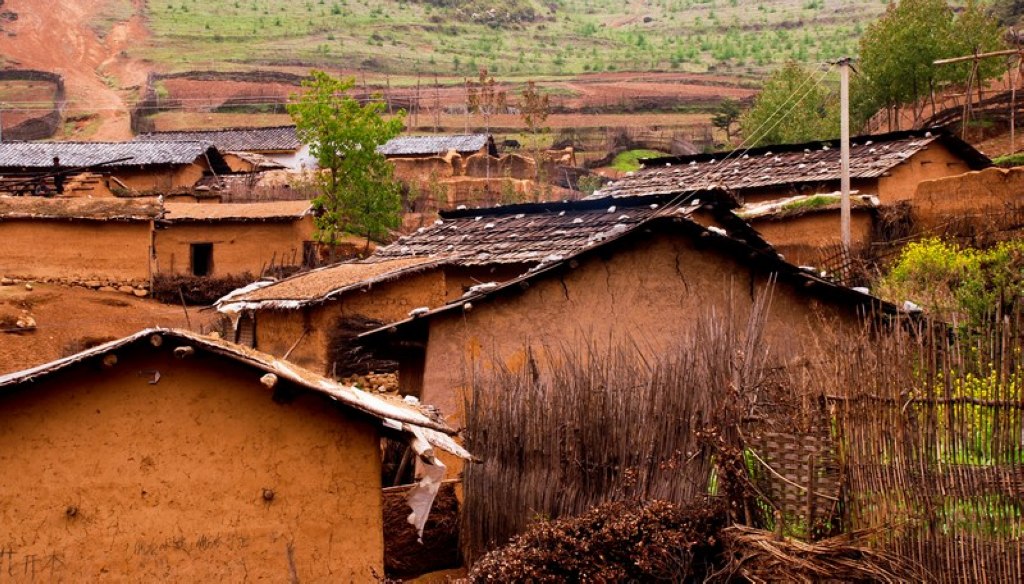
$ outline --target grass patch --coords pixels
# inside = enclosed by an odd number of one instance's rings
[[[997,166],[1006,168],[1020,166],[1024,165],[1024,151],[1012,154],[998,157],[993,160],[993,164]]]
[[[839,202],[837,198],[824,195],[816,195],[804,199],[790,202],[783,205],[780,210],[781,215],[793,214],[825,207]]]
[[[640,159],[661,157],[667,154],[654,150],[642,149],[625,151],[616,156],[610,167],[621,172],[629,172],[641,169]]]
[[[241,63],[335,67],[340,63],[395,74],[419,72],[472,77],[481,66],[502,78],[618,71],[720,72],[758,77],[771,67],[789,60],[804,62],[828,60],[855,53],[857,40],[864,27],[885,10],[885,2],[852,3],[836,0],[797,4],[789,0],[767,0],[754,5],[733,0],[667,0],[643,5],[641,17],[636,5],[608,0],[562,0],[544,3],[523,1],[492,6],[483,0],[444,2],[333,0],[228,0],[221,2],[200,2],[193,0],[152,0],[146,3],[146,17],[154,36],[148,47],[136,48],[134,57],[148,58],[171,68],[218,68],[218,64]]]
[[[101,39],[105,38],[116,24],[126,21],[131,18],[134,13],[134,8],[132,0],[107,0],[105,4],[90,22],[89,26]]]

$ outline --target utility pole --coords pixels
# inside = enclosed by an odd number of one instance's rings
[[[0,143],[3,143],[3,125],[2,121],[3,105],[5,104],[0,104]]]
[[[840,68],[841,132],[841,238],[844,255],[848,257],[851,251],[851,215],[850,192],[850,151],[849,104],[849,80],[850,58],[846,57],[837,61]]]

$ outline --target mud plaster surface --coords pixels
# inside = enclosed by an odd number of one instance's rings
[[[367,421],[340,411],[322,398],[304,394],[289,403],[275,403],[254,370],[201,354],[184,361],[170,358],[171,346],[158,350],[146,346],[126,349],[112,369],[88,363],[0,398],[0,461],[5,477],[0,487],[0,575],[14,582],[169,581],[365,582],[382,567],[381,502],[378,433]],[[262,495],[264,489],[273,489],[275,498],[268,502]],[[153,370],[161,372],[160,382],[150,386]]]

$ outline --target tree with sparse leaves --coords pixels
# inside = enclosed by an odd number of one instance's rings
[[[467,113],[479,113],[484,118],[485,133],[490,134],[490,117],[504,109],[506,102],[506,92],[499,89],[493,76],[489,75],[487,68],[480,68],[478,82],[466,80]],[[486,178],[490,179],[490,156],[486,162]]]
[[[546,181],[541,156],[537,133],[544,130],[544,124],[550,113],[549,95],[540,91],[534,81],[528,81],[520,96],[520,113],[527,128],[531,135],[532,145],[535,160],[536,174],[535,180],[538,184],[537,198],[543,197],[545,188],[539,184]]]
[[[387,120],[383,115],[385,104],[376,99],[364,104],[344,93],[354,86],[354,79],[337,79],[322,71],[312,71],[310,79],[303,83],[304,93],[293,97],[286,108],[295,123],[300,141],[309,145],[311,155],[317,160],[320,169],[316,177],[319,194],[313,201],[317,240],[334,247],[342,233],[347,232],[367,237],[367,248],[371,240],[380,240],[401,223],[401,195],[399,183],[393,178],[391,166],[377,148],[402,132],[404,111]]]
[[[792,62],[776,71],[767,81],[750,109],[743,113],[740,120],[740,126],[746,144],[755,146],[773,144],[796,143],[833,138],[839,135],[840,125],[838,96],[819,82],[820,75]]]

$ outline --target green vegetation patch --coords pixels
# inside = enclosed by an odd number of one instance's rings
[[[154,36],[147,46],[130,50],[135,57],[151,59],[172,69],[214,69],[231,64],[344,66],[400,74],[475,75],[481,66],[502,78],[625,71],[657,71],[715,72],[759,76],[767,69],[787,61],[820,62],[855,53],[858,39],[866,24],[885,11],[885,3],[851,3],[840,0],[820,0],[795,4],[790,0],[767,0],[755,6],[734,0],[663,0],[639,5],[608,0],[515,0],[499,3],[493,0],[224,0],[151,0],[145,4],[147,23]]]
[[[616,156],[610,167],[621,172],[629,172],[641,169],[640,159],[663,157],[667,155],[659,151],[644,149],[633,150],[625,151]]]
[[[817,195],[794,201],[782,205],[779,210],[779,216],[793,215],[830,206],[840,202],[837,198],[827,195]]]
[[[993,164],[997,166],[1006,168],[1020,166],[1024,165],[1024,151],[1012,154],[998,157],[993,160]]]

